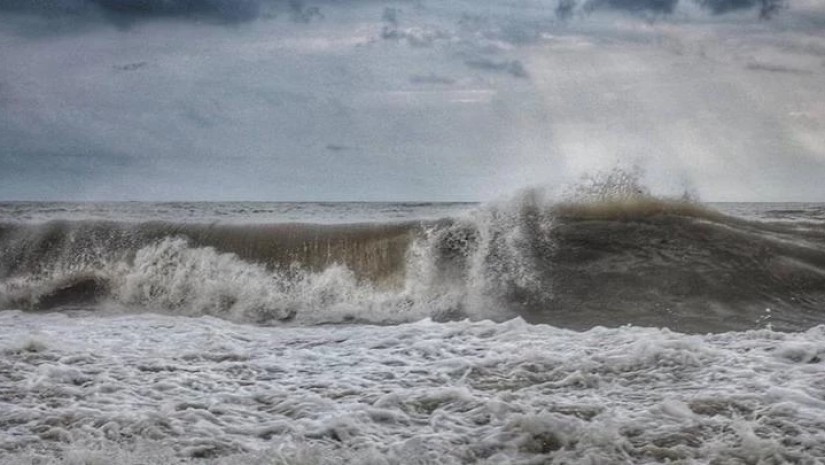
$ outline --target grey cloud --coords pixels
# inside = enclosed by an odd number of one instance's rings
[[[787,6],[788,0],[585,0],[581,1],[575,0],[558,0],[556,11],[556,15],[563,19],[569,18],[578,10],[589,12],[606,9],[623,11],[640,14],[667,15],[673,13],[679,4],[692,2],[697,4],[702,8],[716,15],[742,10],[758,9],[760,18],[768,19]]]
[[[577,3],[576,0],[559,0],[556,10],[556,14],[559,18],[563,19],[567,19],[571,17],[575,11]]]
[[[301,23],[308,23],[315,19],[323,19],[324,17],[320,10],[320,8],[316,6],[307,6],[300,0],[290,0],[289,3],[290,15],[293,21]]]
[[[384,24],[380,35],[381,39],[404,42],[413,47],[422,48],[426,48],[434,46],[437,41],[448,40],[453,37],[453,33],[431,26],[407,27],[401,27],[401,22],[400,18],[401,10],[393,7],[385,7],[381,16],[381,20]]]
[[[455,79],[449,77],[437,75],[433,73],[426,75],[414,75],[410,77],[410,82],[414,84],[432,84],[451,85],[455,83]]]
[[[460,29],[466,36],[487,39],[493,41],[501,41],[516,45],[532,44],[539,40],[548,29],[554,27],[555,23],[552,19],[553,9],[547,9],[543,15],[532,12],[532,16],[524,17],[494,17],[464,12],[457,23]],[[574,2],[576,0],[561,0]]]
[[[803,75],[809,75],[814,73],[809,70],[797,68],[793,68],[776,64],[756,62],[751,62],[746,65],[747,70],[762,71],[768,72]]]
[[[660,14],[669,14],[673,12],[679,0],[588,0],[583,7],[587,10],[606,9],[611,9],[627,11],[636,13],[641,12]]]
[[[382,31],[381,38],[387,40],[406,41],[411,47],[425,48],[433,46],[438,40],[445,40],[450,38],[450,34],[440,30],[427,28],[419,28],[399,29],[392,27],[385,27]]]
[[[764,18],[768,18],[787,5],[787,0],[698,0],[700,5],[715,14],[721,14],[737,10],[758,8],[760,13],[760,17]]]
[[[386,23],[393,26],[398,26],[398,21],[399,9],[395,8],[388,7],[384,9],[382,16],[382,20]]]
[[[782,48],[790,52],[811,55],[821,57],[825,57],[825,45],[813,42],[801,43],[803,44],[791,43],[784,43],[779,46]]]
[[[331,144],[327,144],[325,148],[330,151],[335,152],[340,152],[352,150],[353,148],[347,145],[335,144],[329,143]]]
[[[505,72],[517,78],[527,78],[528,75],[522,63],[517,60],[511,60],[497,61],[486,58],[478,58],[476,59],[465,60],[465,64],[470,67],[475,69],[498,72]]]
[[[223,23],[236,23],[250,21],[263,16],[268,17],[283,13],[296,22],[307,23],[324,17],[318,4],[350,7],[359,3],[371,3],[367,0],[342,2],[323,0],[308,1],[302,0],[0,0],[0,13],[6,12],[27,13],[49,18],[66,17],[107,21],[122,26],[127,26],[137,21],[154,18],[185,18]],[[555,15],[561,18],[568,18],[580,11],[585,12],[608,9],[644,14],[671,14],[679,3],[694,3],[715,15],[738,10],[757,9],[761,17],[768,18],[787,5],[788,0],[556,0]],[[434,41],[445,38],[443,32],[436,29],[400,29],[401,9],[394,7],[385,7],[381,17],[385,25],[382,37],[386,39],[406,40],[412,46],[426,47],[432,45]],[[513,24],[498,24],[498,35],[510,43],[529,43],[535,40],[545,25],[532,25],[524,21],[518,21]],[[552,15],[554,10],[550,7],[547,11]]]
[[[35,14],[50,18],[67,17],[104,19],[118,24],[125,25],[143,19],[166,17],[167,18],[185,18],[208,19],[220,22],[232,23],[248,21],[257,18],[271,7],[276,7],[287,2],[283,0],[48,0],[44,1],[30,0],[1,0],[0,5],[0,12],[9,12]],[[295,19],[310,19],[318,13],[317,8],[305,8],[301,2],[289,1],[287,6]]]
[[[118,71],[135,71],[145,67],[149,64],[145,61],[140,62],[136,62],[119,65],[114,65],[113,68]]]

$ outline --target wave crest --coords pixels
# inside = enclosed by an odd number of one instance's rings
[[[770,323],[777,329],[801,329],[818,323],[825,298],[825,235],[790,224],[755,222],[723,215],[689,198],[658,198],[638,185],[638,178],[619,173],[558,202],[549,201],[540,191],[527,190],[509,200],[485,205],[461,217],[429,222],[379,225],[202,225],[157,223],[133,224],[82,222],[62,222],[33,225],[0,225],[0,308],[47,309],[107,302],[133,309],[188,315],[211,315],[243,322],[311,324],[357,321],[391,324],[429,317],[436,319],[487,318],[501,320],[519,316],[530,322],[577,328],[632,324],[701,332],[754,328]]]

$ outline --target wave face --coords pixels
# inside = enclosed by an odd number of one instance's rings
[[[401,297],[383,290],[397,287],[403,278],[413,225],[407,224],[335,226],[327,225],[214,225],[157,223],[73,222],[59,221],[36,225],[7,225],[0,227],[3,256],[0,272],[2,279],[0,303],[3,307],[39,310],[70,305],[87,305],[92,302],[106,302],[189,315],[214,315],[238,321],[270,322],[291,320],[300,314],[301,320],[312,322],[338,321],[332,314],[350,312],[340,318],[363,311],[349,306]]]
[[[619,189],[592,189],[553,203],[534,191],[448,219],[379,224],[327,225],[316,224],[216,225],[166,222],[52,221],[38,224],[8,223],[0,225],[0,308],[32,310],[100,307],[190,315],[210,315],[241,322],[311,324],[357,321],[391,324],[431,317],[440,320],[469,318],[502,320],[520,316],[527,321],[577,329],[625,324],[664,327],[692,333],[747,329],[769,325],[779,330],[798,330],[822,323],[825,300],[825,230],[816,222],[798,221],[748,220],[723,214],[688,199],[660,199],[631,183]]]

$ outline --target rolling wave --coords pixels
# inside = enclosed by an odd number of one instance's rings
[[[484,206],[464,216],[436,221],[383,224],[324,225],[301,224],[225,225],[54,221],[40,224],[0,224],[0,307],[33,310],[102,306],[190,315],[212,315],[243,322],[310,324],[357,321],[391,324],[429,317],[438,319],[489,318],[501,320],[519,316],[530,322],[580,329],[627,324],[664,327],[691,332],[738,330],[771,325],[776,329],[795,330],[821,323],[825,295],[825,233],[820,228],[800,227],[800,223],[752,221],[725,215],[688,199],[662,199],[634,189],[629,195],[579,197],[552,203],[529,191],[510,201]]]

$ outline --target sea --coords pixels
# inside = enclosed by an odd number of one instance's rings
[[[825,203],[702,203],[690,198],[661,198],[636,189],[555,200],[531,190],[491,203],[124,202],[120,203],[8,202],[0,204],[0,463],[9,465],[304,464],[825,464]]]

